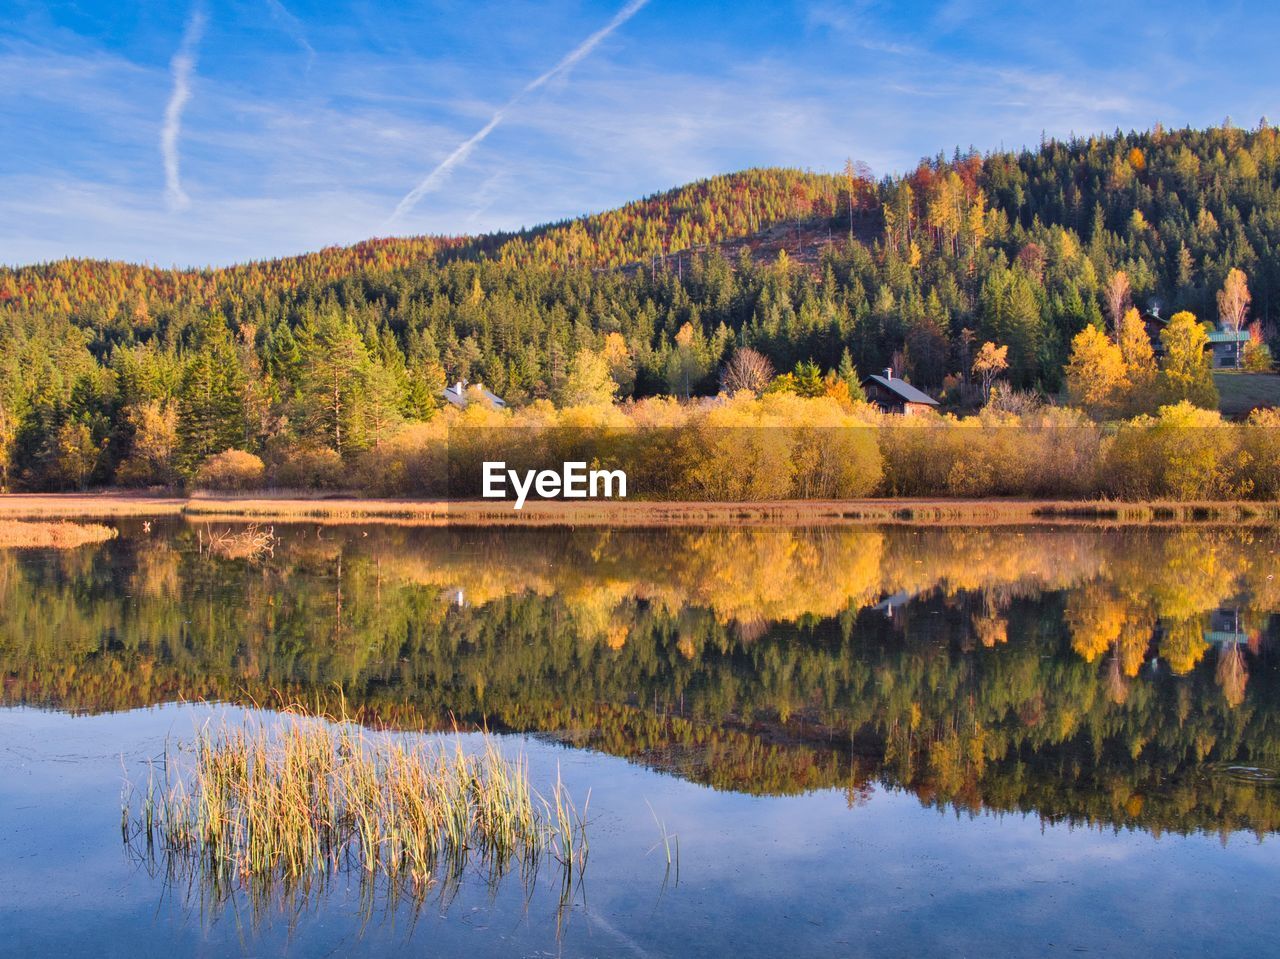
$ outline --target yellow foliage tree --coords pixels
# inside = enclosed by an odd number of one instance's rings
[[[1160,335],[1164,350],[1164,357],[1159,377],[1159,386],[1162,399],[1169,404],[1185,401],[1206,409],[1218,409],[1219,395],[1213,380],[1208,349],[1208,334],[1192,313],[1184,311],[1175,314]]]
[[[1129,372],[1120,348],[1100,330],[1090,324],[1073,339],[1071,352],[1065,372],[1068,393],[1071,402],[1096,416],[1114,415],[1125,404],[1130,388]]]
[[[618,384],[611,374],[610,365],[604,356],[584,349],[579,351],[573,358],[561,399],[565,406],[594,406],[611,404],[618,390]]]
[[[634,357],[623,336],[617,332],[609,332],[605,338],[602,353],[611,375],[618,387],[619,395],[626,397],[631,395],[635,386],[636,372]]]
[[[988,342],[983,344],[973,362],[972,369],[973,374],[978,378],[981,384],[984,402],[990,401],[993,381],[1008,369],[1008,345],[997,347],[994,343]]]

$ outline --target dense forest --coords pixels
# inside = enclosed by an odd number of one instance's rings
[[[178,270],[74,260],[0,271],[0,488],[63,489],[108,483],[155,485],[187,480],[210,455],[237,448],[278,463],[315,452],[348,464],[407,425],[434,417],[446,382],[479,381],[517,407],[542,398],[566,407],[593,398],[713,395],[734,352],[749,348],[786,376],[788,390],[818,395],[822,375],[843,379],[856,400],[859,377],[888,366],[929,389],[968,386],[980,346],[993,345],[1009,388],[1047,396],[1069,394],[1108,413],[1137,411],[1079,385],[1086,360],[1105,367],[1109,333],[1127,363],[1133,355],[1122,318],[1131,306],[1250,326],[1259,342],[1274,330],[1280,286],[1280,137],[1264,120],[1256,129],[1163,130],[1046,142],[1034,150],[932,157],[907,175],[877,178],[857,163],[834,175],[770,169],[716,177],[604,213],[515,234],[374,240],[349,248],[223,269]],[[1197,399],[1187,386],[1170,398]],[[1240,291],[1229,309],[1221,293]]]

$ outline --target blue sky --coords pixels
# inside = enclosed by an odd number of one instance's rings
[[[81,0],[69,4],[4,0],[0,19],[0,263],[22,264],[69,256],[92,256],[175,265],[220,264],[295,253],[392,233],[467,233],[514,228],[599,210],[707,175],[763,164],[837,170],[847,156],[866,161],[878,175],[908,169],[922,156],[973,145],[982,150],[1038,143],[1039,136],[1216,123],[1228,115],[1243,126],[1280,111],[1273,47],[1280,32],[1280,5],[1268,3],[1008,3],[955,0],[946,3],[629,1],[323,3],[318,0]]]

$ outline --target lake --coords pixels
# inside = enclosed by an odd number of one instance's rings
[[[390,524],[245,527],[120,519],[118,539],[77,549],[0,552],[0,955],[131,956],[241,955],[694,956],[1254,956],[1276,953],[1274,918],[1280,905],[1279,529],[1200,526],[884,526],[661,529],[404,527]],[[272,725],[290,703],[347,715],[377,735],[479,750],[489,738],[506,756],[527,760],[530,783],[544,793],[560,779],[585,813],[591,849],[584,874],[566,895],[549,867],[532,878],[471,868],[456,880],[406,894],[345,869],[303,889],[216,882],[121,837],[121,799],[208,723]]]

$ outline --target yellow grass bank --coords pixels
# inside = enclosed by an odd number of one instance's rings
[[[0,519],[0,547],[19,548],[71,548],[112,539],[118,534],[113,528],[98,524],[84,524],[65,521],[55,522],[40,522]]]
[[[1133,502],[1102,500],[886,498],[876,499],[755,501],[751,502],[585,501],[540,500],[527,502],[518,512],[510,502],[487,500],[430,500],[254,494],[238,495],[151,496],[104,494],[0,495],[0,519],[105,518],[183,516],[199,521],[313,522],[330,524],[387,523],[432,526],[457,525],[606,525],[631,526],[736,525],[835,525],[872,522],[971,523],[1114,522],[1124,523],[1217,522],[1265,524],[1280,523],[1280,503],[1251,501]]]

